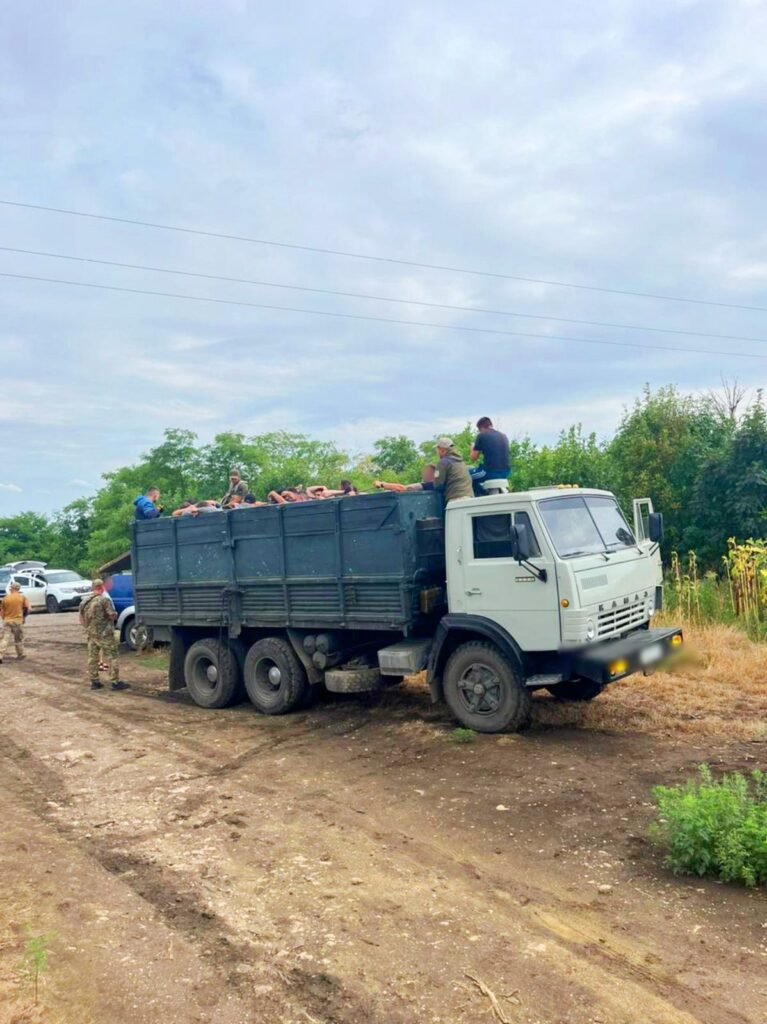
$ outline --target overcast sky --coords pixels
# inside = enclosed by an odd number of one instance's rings
[[[0,199],[499,274],[767,307],[765,152],[767,6],[758,0],[598,0],[564,3],[559,0],[449,0],[286,2],[135,0],[129,4],[5,0],[0,14]],[[195,428],[204,440],[223,430],[307,432],[359,452],[384,434],[405,432],[421,439],[489,413],[507,432],[544,441],[575,420],[605,436],[646,381],[694,391],[716,387],[722,374],[754,387],[767,385],[767,358],[736,358],[735,352],[767,354],[767,313],[642,298],[377,262],[86,219],[0,205],[0,245],[298,286],[530,314],[530,318],[439,309],[192,278],[0,251],[0,271],[196,296],[540,335],[530,338],[373,322],[0,278],[0,514],[58,508],[98,487],[101,473],[132,461],[170,426]],[[562,323],[553,317],[641,325],[643,330]],[[725,340],[645,330],[649,327],[729,336]],[[551,336],[627,343],[628,348],[555,339]]]

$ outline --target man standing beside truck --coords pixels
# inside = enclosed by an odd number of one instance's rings
[[[112,691],[129,689],[128,684],[119,680],[118,647],[114,625],[118,617],[111,599],[105,590],[103,580],[96,578],[93,582],[93,592],[80,604],[79,621],[86,630],[88,662],[88,671],[91,690],[103,689],[103,685],[99,678],[100,663],[102,656],[107,665]]]
[[[0,661],[1,663],[12,638],[14,642],[17,659],[24,659],[23,626],[30,609],[28,599],[22,595],[19,582],[13,581],[10,585],[10,592],[0,601],[0,615],[2,619],[4,628],[2,638],[0,642]]]

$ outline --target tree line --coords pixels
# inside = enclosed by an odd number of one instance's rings
[[[577,424],[564,428],[555,443],[540,445],[528,436],[511,440],[512,488],[518,491],[562,482],[614,491],[630,520],[632,497],[650,497],[666,519],[666,551],[695,551],[701,566],[718,569],[730,536],[740,541],[767,535],[767,414],[761,391],[742,409],[743,393],[727,389],[724,397],[713,395],[683,396],[671,385],[652,391],[647,387],[625,414],[612,437],[600,440]],[[434,439],[417,442],[403,435],[378,439],[370,453],[353,459],[333,444],[282,431],[252,436],[226,431],[204,445],[191,430],[167,429],[160,444],[145,453],[137,463],[102,475],[104,483],[92,497],[78,499],[51,515],[27,512],[0,520],[0,562],[33,557],[87,574],[128,549],[134,498],[151,484],[160,487],[165,508],[174,508],[185,499],[218,498],[224,493],[230,467],[238,465],[256,497],[263,498],[273,489],[320,483],[336,487],[343,476],[365,491],[378,476],[403,482],[419,481],[423,464],[434,460]],[[467,460],[475,434],[470,424],[453,439]]]

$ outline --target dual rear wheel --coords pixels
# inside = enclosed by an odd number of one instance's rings
[[[278,637],[269,637],[255,642],[244,654],[245,644],[239,649],[222,640],[207,638],[195,642],[189,647],[184,660],[184,680],[192,698],[199,706],[212,709],[226,707],[243,699],[246,694],[258,711],[272,715],[284,714],[302,705],[306,700],[310,690],[305,671],[288,641]]]

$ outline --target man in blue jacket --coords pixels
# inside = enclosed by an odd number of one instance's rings
[[[160,492],[158,488],[154,487],[150,487],[145,493],[134,500],[135,512],[135,516],[136,520],[143,521],[158,518],[163,510],[158,504],[160,496]]]

